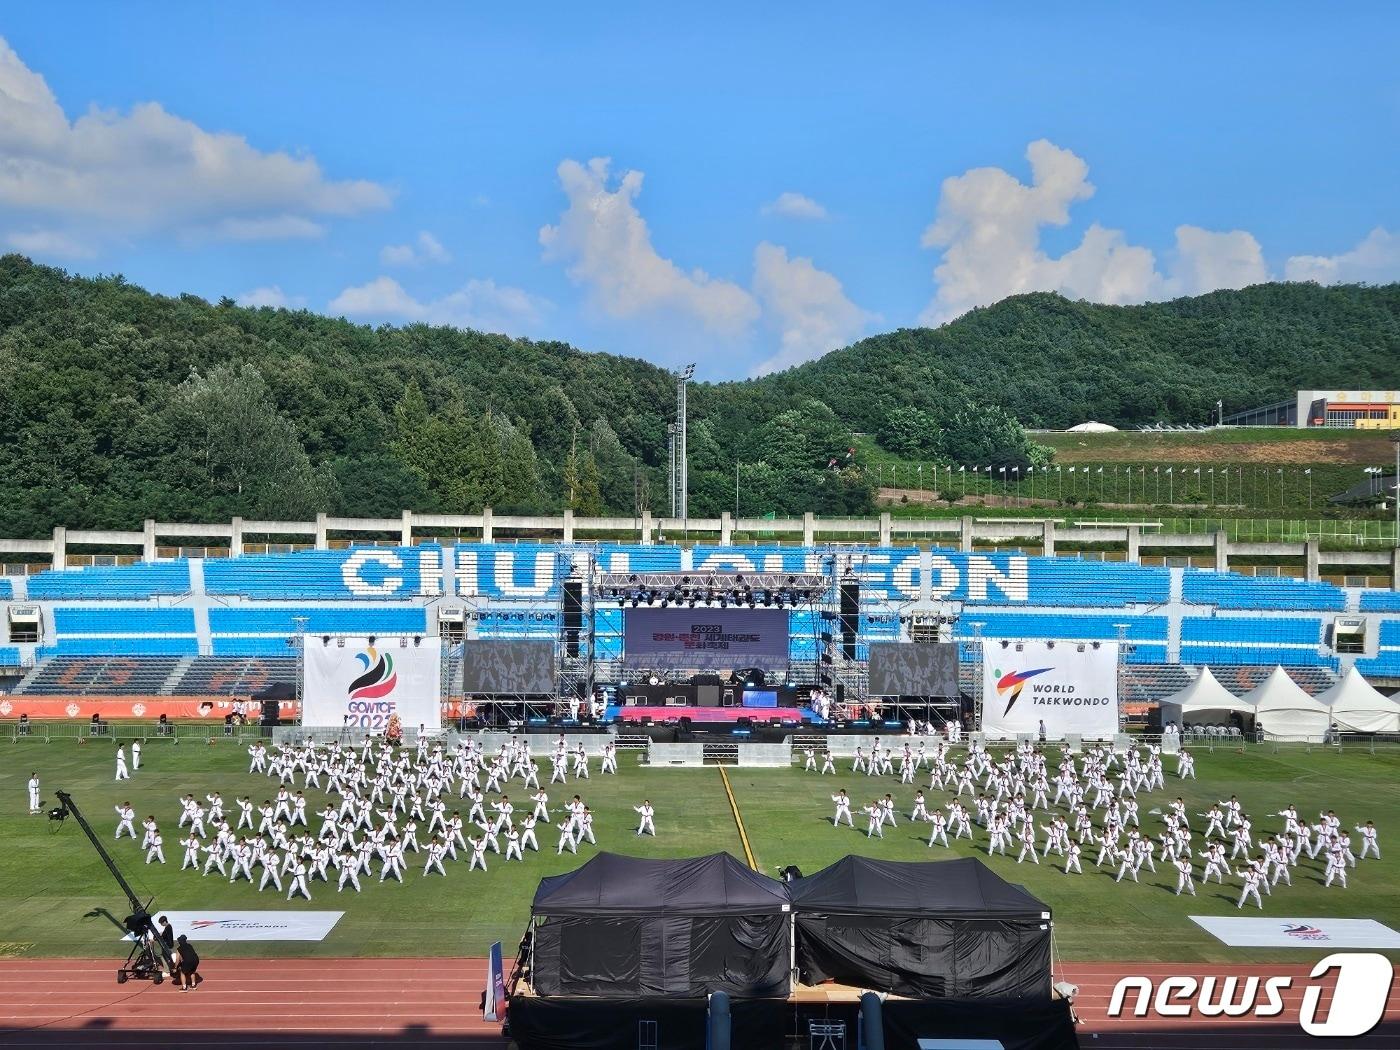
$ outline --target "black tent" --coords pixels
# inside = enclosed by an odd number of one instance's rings
[[[788,895],[783,884],[750,870],[727,853],[676,861],[633,858],[604,852],[568,874],[542,879],[531,909],[535,922],[532,986],[541,995],[633,997],[694,997],[721,990],[737,996],[787,996],[789,989]]]
[[[788,884],[795,918],[797,965],[805,984],[829,980],[915,998],[1044,998],[1050,997],[1050,908],[1020,887],[1006,882],[975,858],[923,863],[900,863],[849,856],[814,874]]]

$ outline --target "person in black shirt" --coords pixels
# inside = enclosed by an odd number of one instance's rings
[[[175,957],[177,961],[176,978],[182,990],[195,990],[202,982],[202,977],[198,975],[199,957],[193,946],[189,942],[186,936],[182,934],[176,939]]]

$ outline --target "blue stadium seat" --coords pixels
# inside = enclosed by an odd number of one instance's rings
[[[1187,569],[1184,576],[1183,599],[1192,604],[1214,605],[1220,608],[1258,610],[1344,610],[1345,594],[1341,589],[1329,583],[1313,582],[1286,577],[1261,577]]]
[[[96,567],[58,571],[51,570],[32,575],[28,581],[28,597],[35,600],[94,599],[138,599],[161,595],[181,595],[190,592],[189,562],[180,559],[160,562],[144,562],[126,566]]]
[[[16,667],[20,665],[20,653],[17,647],[0,647],[0,666],[7,667]]]
[[[1359,609],[1363,612],[1395,612],[1400,613],[1400,591],[1384,591],[1373,590],[1361,592]]]
[[[412,547],[354,547],[347,550],[317,550],[268,555],[247,555],[238,558],[210,559],[204,564],[205,586],[208,593],[268,599],[313,598],[370,601],[390,601],[424,593],[424,574],[440,582],[442,547],[430,544]]]
[[[76,635],[114,634],[193,634],[195,630],[194,613],[188,608],[118,607],[57,607],[53,610],[56,633],[61,637]]]
[[[211,632],[216,635],[227,634],[275,633],[285,636],[294,632],[297,626],[294,617],[306,617],[306,633],[424,633],[427,628],[426,608],[419,606],[372,607],[289,607],[233,606],[229,607],[212,607],[209,612]]]

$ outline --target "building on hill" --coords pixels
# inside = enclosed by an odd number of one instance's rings
[[[1300,428],[1365,429],[1400,429],[1400,390],[1298,390],[1293,401],[1283,401],[1230,414],[1223,417],[1222,424],[1232,426],[1280,426]]]

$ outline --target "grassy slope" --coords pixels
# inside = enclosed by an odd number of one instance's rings
[[[244,755],[230,746],[150,745],[143,771],[127,787],[113,784],[110,748],[67,743],[4,745],[0,773],[0,951],[45,956],[113,954],[115,930],[82,914],[99,904],[117,912],[122,903],[115,885],[75,826],[54,830],[46,819],[26,817],[24,783],[32,767],[40,770],[47,800],[59,786],[72,791],[104,838],[113,834],[112,804],[129,796],[141,815],[152,811],[165,822],[167,867],[145,867],[129,839],[114,852],[139,892],[150,892],[166,908],[335,909],[347,912],[323,944],[206,943],[209,955],[480,955],[495,938],[512,948],[524,925],[538,878],[573,868],[575,858],[554,856],[555,832],[540,835],[545,852],[508,866],[492,857],[487,876],[449,865],[449,878],[424,879],[413,869],[405,886],[367,886],[364,894],[338,894],[313,883],[314,902],[288,905],[275,894],[178,871],[181,849],[173,843],[176,799],[187,790],[220,788],[227,801],[244,792],[266,798],[269,781],[246,775]],[[1370,817],[1380,825],[1388,860],[1363,864],[1348,891],[1322,890],[1315,865],[1304,864],[1292,889],[1280,888],[1264,914],[1284,916],[1370,916],[1400,928],[1400,869],[1394,836],[1400,806],[1382,785],[1395,783],[1400,755],[1255,753],[1244,756],[1223,752],[1199,755],[1200,781],[1184,790],[1195,813],[1208,801],[1236,792],[1256,816],[1294,800],[1307,814],[1327,804],[1350,825]],[[1193,902],[1171,896],[1164,873],[1139,885],[1113,885],[1109,874],[1086,874],[1082,879],[996,857],[992,867],[1040,895],[1056,910],[1059,950],[1070,959],[1294,960],[1297,954],[1223,948],[1185,918],[1189,913],[1234,913],[1235,884],[1227,883],[1228,901],[1213,886]],[[600,847],[651,856],[682,856],[721,850],[743,855],[717,770],[642,769],[626,754],[619,778],[594,777],[580,789],[598,813]],[[811,871],[854,850],[897,860],[945,856],[904,822],[882,841],[830,827],[828,798],[838,781],[798,771],[729,770],[757,861],[768,873],[789,862]],[[646,795],[658,806],[659,839],[635,839],[630,807]],[[890,789],[906,813],[913,790],[841,775],[857,799]],[[964,839],[956,852],[986,857],[984,835],[970,851]],[[1170,779],[1168,799],[1179,791]]]

